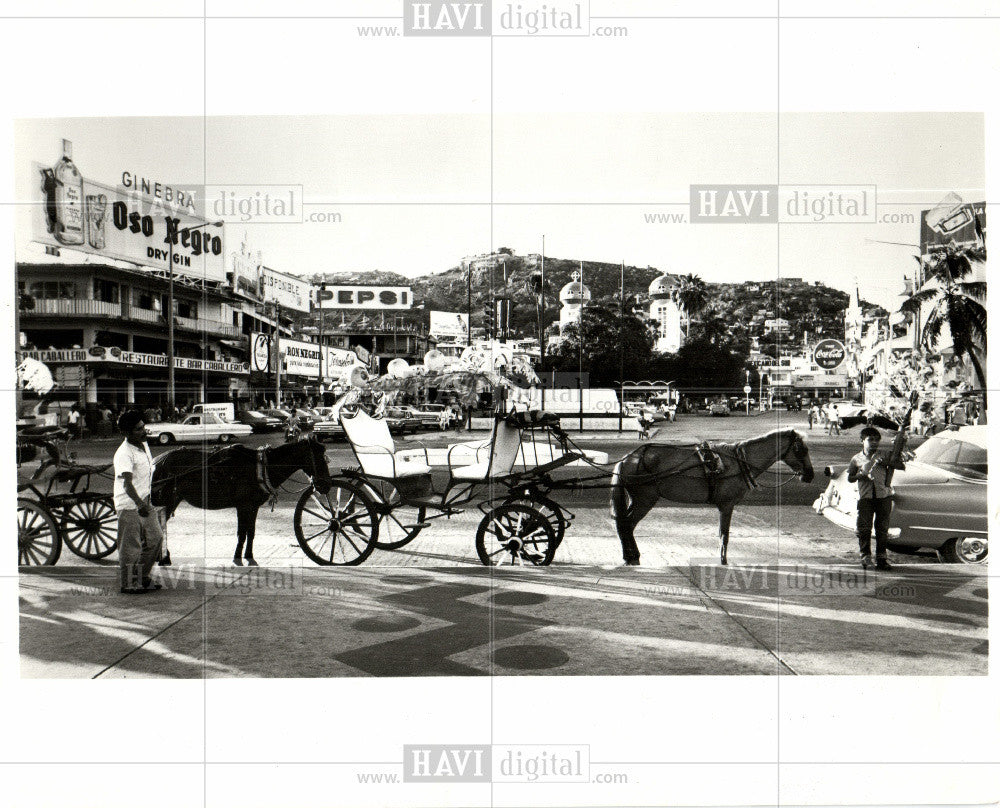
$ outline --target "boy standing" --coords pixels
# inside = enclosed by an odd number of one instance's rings
[[[848,482],[857,483],[859,496],[856,529],[863,569],[872,566],[871,545],[871,536],[874,523],[876,546],[875,566],[879,569],[890,569],[887,553],[889,522],[892,506],[891,470],[905,468],[900,461],[890,466],[890,460],[876,453],[882,436],[874,427],[868,426],[861,430],[862,450],[851,459],[848,469]]]
[[[118,534],[121,593],[126,594],[138,594],[163,588],[150,580],[150,570],[160,554],[162,535],[156,514],[151,505],[152,457],[146,439],[145,424],[137,411],[127,411],[119,418],[118,427],[126,438],[114,455],[114,503],[118,516]]]

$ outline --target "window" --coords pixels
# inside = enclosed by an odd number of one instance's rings
[[[75,283],[68,281],[33,281],[28,286],[28,294],[34,298],[39,299],[75,299],[76,295],[76,290]],[[25,288],[21,285],[22,292]]]
[[[159,297],[150,291],[135,289],[133,291],[133,298],[134,304],[137,308],[154,311],[160,311],[160,302]]]
[[[111,281],[94,278],[94,299],[104,302],[113,303],[120,303],[120,288],[118,284]]]
[[[176,313],[177,316],[189,319],[197,319],[197,303],[175,299]]]

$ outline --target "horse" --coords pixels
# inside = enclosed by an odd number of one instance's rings
[[[164,508],[164,523],[172,516],[180,502],[185,501],[199,508],[212,510],[237,508],[237,544],[233,560],[236,565],[258,566],[252,555],[258,510],[265,502],[277,496],[277,490],[295,471],[303,471],[312,478],[314,484],[321,493],[329,489],[330,475],[322,445],[313,436],[274,447],[266,446],[257,450],[237,444],[210,452],[189,448],[179,448],[168,452],[156,459],[152,480],[152,505]]]
[[[756,487],[755,478],[779,460],[785,462],[806,483],[812,482],[814,474],[804,436],[794,429],[784,429],[734,444],[644,444],[625,456],[614,468],[611,489],[611,508],[626,565],[640,565],[640,555],[634,536],[635,527],[661,497],[676,502],[714,504],[719,510],[720,561],[726,566],[730,524],[733,511],[752,487]],[[715,455],[714,460],[720,465],[717,470],[710,470],[704,454],[706,446]]]

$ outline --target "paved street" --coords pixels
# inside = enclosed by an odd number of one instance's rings
[[[135,677],[532,674],[815,673],[986,674],[987,657],[986,568],[938,564],[933,556],[897,556],[894,571],[864,574],[857,565],[853,536],[815,514],[809,506],[824,484],[822,464],[847,461],[857,437],[812,434],[809,443],[818,475],[812,486],[793,481],[777,489],[757,491],[733,518],[728,568],[717,566],[717,512],[704,507],[661,504],[636,529],[643,567],[623,568],[605,491],[560,492],[557,499],[577,515],[550,568],[490,570],[479,565],[472,540],[481,515],[475,507],[458,516],[435,521],[409,545],[393,552],[377,550],[360,568],[322,568],[310,564],[292,534],[295,478],[273,512],[266,508],[259,514],[255,552],[260,568],[234,568],[235,512],[203,512],[183,504],[168,528],[173,567],[155,569],[166,589],[131,599],[117,593],[115,556],[103,564],[82,564],[66,550],[55,568],[33,568],[20,575],[22,672],[24,676]],[[750,418],[688,418],[665,426],[655,440],[757,435],[791,419],[783,413]],[[580,443],[618,457],[635,445],[634,436],[584,436]],[[114,442],[87,441],[77,446],[81,461],[110,455]],[[345,444],[329,445],[330,469],[350,464]],[[467,437],[429,434],[417,439],[438,445]],[[264,656],[255,650],[263,641],[273,649]]]

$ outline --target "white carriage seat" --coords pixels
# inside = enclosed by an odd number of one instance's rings
[[[431,473],[431,468],[427,462],[426,453],[423,459],[414,458],[411,452],[397,454],[387,422],[383,419],[374,419],[361,409],[354,416],[342,416],[341,423],[364,473],[371,476],[394,479]]]
[[[521,446],[521,434],[519,429],[508,424],[502,420],[498,420],[495,425],[488,457],[473,464],[450,469],[452,479],[463,481],[484,481],[489,478],[506,476],[513,471]],[[482,456],[477,452],[477,457]]]

